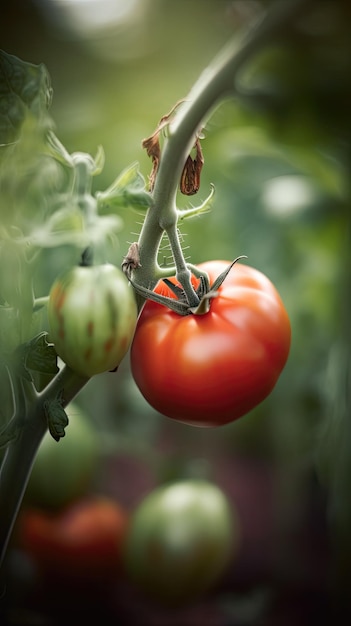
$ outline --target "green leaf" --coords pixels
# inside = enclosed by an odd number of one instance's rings
[[[98,204],[99,211],[109,210],[112,208],[132,208],[136,210],[146,211],[151,206],[153,201],[151,194],[146,191],[145,182],[144,178],[140,172],[138,163],[134,163],[123,171],[112,184],[109,188],[102,192],[97,192],[96,197]]]
[[[23,61],[16,57],[0,50],[0,146],[15,142],[19,137],[22,125],[28,116],[33,117],[44,127],[51,126],[51,120],[47,112],[50,106],[52,98],[52,91],[49,74],[44,64],[36,65]]]
[[[65,429],[69,422],[68,417],[63,407],[63,396],[62,391],[55,399],[44,402],[44,409],[48,425],[49,431],[52,437],[57,441],[58,441],[65,436]]]
[[[59,370],[57,363],[57,355],[53,344],[47,342],[48,333],[44,331],[29,341],[17,347],[15,353],[15,357],[17,374],[23,378],[32,381],[31,373],[28,370],[34,371],[51,375],[55,375]]]
[[[27,343],[26,362],[26,367],[31,370],[54,375],[59,371],[57,364],[57,356],[53,344],[47,342],[47,332],[42,332],[29,342]]]

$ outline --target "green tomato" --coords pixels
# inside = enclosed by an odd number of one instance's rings
[[[98,469],[100,460],[100,446],[97,433],[89,417],[76,405],[71,403],[66,409],[69,420],[65,437],[56,442],[48,431],[44,437],[38,451],[26,491],[25,503],[45,508],[59,508],[84,495],[88,489],[95,474]]]
[[[79,374],[89,377],[117,367],[127,352],[133,336],[137,317],[137,309],[133,290],[121,270],[110,264],[95,266],[78,266],[68,270],[54,282],[50,291],[48,307],[48,317],[50,329],[50,339],[54,344],[57,353],[66,364]]]
[[[194,599],[217,582],[234,556],[239,544],[239,526],[236,514],[222,490],[215,485],[203,480],[189,480],[161,486],[149,494],[137,507],[132,515],[129,529],[126,539],[124,556],[126,571],[131,580],[145,592],[159,601],[169,604],[178,605]]]

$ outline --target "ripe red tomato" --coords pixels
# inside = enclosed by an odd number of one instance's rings
[[[52,513],[34,508],[24,508],[21,512],[17,524],[17,536],[20,547],[27,552],[44,572],[71,579],[98,579],[103,576],[115,572],[120,568],[122,555],[122,547],[129,520],[129,514],[119,504],[112,500],[99,496],[81,500],[57,513]]]
[[[212,299],[209,312],[202,315],[181,316],[164,306],[149,300],[145,305],[138,322],[131,349],[131,367],[135,382],[146,399],[155,409],[166,416],[189,424],[206,427],[223,425],[236,419],[245,414],[265,399],[273,389],[288,357],[291,338],[291,330],[288,315],[277,291],[269,279],[259,271],[243,264],[236,263],[218,290],[218,296]],[[211,284],[230,263],[226,261],[209,261],[198,266],[209,274]],[[173,293],[163,282],[159,282],[155,291],[169,297],[174,297]],[[200,281],[193,276],[192,281],[195,287]]]

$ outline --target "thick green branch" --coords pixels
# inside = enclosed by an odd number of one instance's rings
[[[186,158],[193,147],[199,132],[216,105],[229,96],[235,94],[239,72],[248,60],[295,18],[316,0],[295,0],[275,3],[267,13],[248,30],[235,36],[201,75],[184,102],[177,110],[170,125],[167,139],[164,146],[153,192],[153,205],[146,216],[139,239],[140,267],[135,278],[139,284],[152,289],[158,280],[157,267],[157,258],[159,246],[164,232],[173,232],[178,220],[178,211],[176,205],[176,198],[179,182]],[[185,265],[184,258],[180,259],[175,249],[177,275],[184,277],[183,269]],[[186,291],[191,291],[190,278],[185,278],[189,285],[182,285]]]
[[[19,435],[9,444],[4,457],[0,471],[0,566],[1,566],[26,487],[37,451],[43,437],[47,430],[47,424],[44,407],[45,402],[57,396],[62,390],[63,406],[67,406],[70,401],[74,398],[89,380],[75,373],[65,365],[47,387],[40,393],[34,396],[32,392],[26,403],[22,402],[26,415],[20,416],[22,424]]]

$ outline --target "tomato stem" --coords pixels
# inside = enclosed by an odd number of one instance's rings
[[[178,235],[177,223],[173,223],[171,227],[166,230],[171,247],[176,268],[176,277],[178,281],[183,287],[189,307],[196,307],[199,303],[199,299],[191,282],[191,272],[186,265]]]
[[[189,299],[189,304],[199,304],[190,279],[191,275],[182,251],[177,228],[178,219],[185,213],[177,208],[176,200],[179,184],[185,164],[190,152],[198,139],[204,124],[216,105],[230,95],[240,96],[240,88],[236,85],[239,72],[247,61],[281,29],[282,25],[294,18],[314,0],[295,0],[290,2],[278,2],[256,23],[242,33],[238,33],[225,47],[201,75],[186,98],[179,103],[172,111],[172,115],[165,116],[168,131],[162,153],[157,150],[157,167],[154,172],[152,184],[152,205],[146,214],[138,242],[140,261],[140,266],[131,273],[134,282],[148,289],[155,288],[161,270],[157,261],[159,249],[164,232],[168,235],[176,269],[176,275]],[[144,304],[141,297],[139,308]]]

